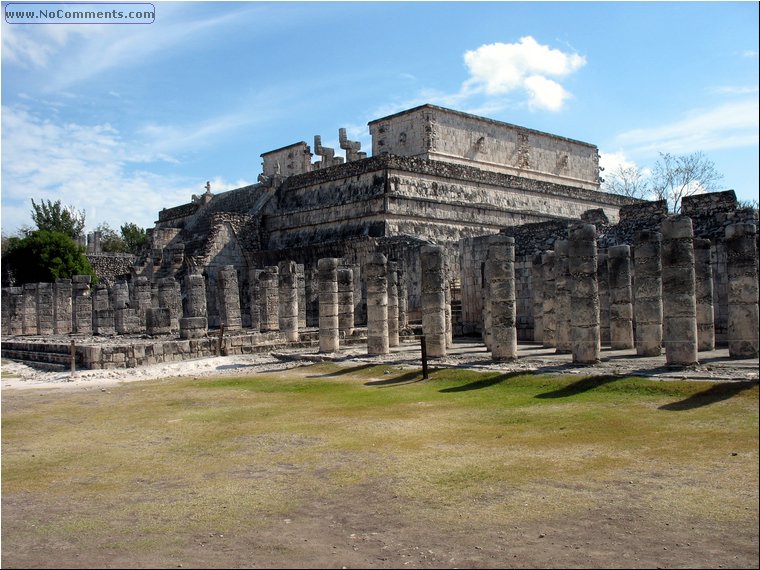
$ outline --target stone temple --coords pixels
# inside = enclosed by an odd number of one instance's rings
[[[409,307],[413,319],[419,310],[419,247],[429,242],[444,246],[452,271],[459,272],[459,241],[463,238],[498,232],[506,226],[579,217],[588,210],[601,208],[609,219],[616,220],[620,207],[633,201],[599,191],[598,149],[593,145],[430,105],[426,105],[369,122],[373,156],[368,159],[358,143],[347,139],[342,128],[339,140],[347,158],[335,157],[335,149],[322,147],[319,135],[315,137],[313,149],[304,141],[261,154],[263,165],[258,184],[215,195],[205,194],[186,204],[162,210],[152,234],[152,250],[134,268],[135,275],[181,278],[186,271],[202,272],[208,281],[208,324],[218,325],[218,310],[214,302],[219,270],[228,265],[235,266],[242,291],[249,290],[257,271],[288,259],[303,265],[306,275],[315,274],[318,258],[340,258],[345,265],[360,269],[372,253],[379,252],[402,263],[408,277]],[[316,325],[316,312],[309,311],[306,317]],[[251,300],[242,297],[244,316]]]
[[[227,330],[223,353],[245,353],[289,343],[308,343],[318,334],[320,351],[332,352],[351,339],[366,342],[369,354],[384,354],[414,329],[427,337],[431,356],[443,356],[454,335],[480,335],[496,360],[512,359],[516,340],[538,342],[570,355],[581,364],[598,360],[598,347],[603,344],[658,354],[688,344],[684,352],[668,352],[668,364],[689,364],[698,350],[727,343],[736,354],[757,356],[757,210],[739,208],[733,191],[692,196],[682,200],[682,213],[674,220],[662,202],[644,202],[600,191],[599,153],[595,145],[429,104],[370,121],[371,158],[339,128],[340,148],[346,157],[336,156],[336,149],[323,147],[317,134],[312,146],[303,141],[263,153],[258,183],[215,195],[210,187],[184,204],[163,208],[141,256],[109,256],[98,251],[97,235],[88,244],[88,253],[101,282],[93,287],[83,276],[3,289],[3,357],[54,362],[68,346],[51,340],[65,334],[83,341],[76,354],[80,367],[133,366],[221,353],[210,330]],[[101,347],[97,337],[120,338],[125,342]],[[692,343],[674,342],[673,335],[695,336]]]

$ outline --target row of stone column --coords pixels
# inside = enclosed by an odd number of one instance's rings
[[[570,240],[558,241],[553,250],[533,259],[533,303],[538,339],[547,347],[555,347],[558,353],[572,352],[574,361],[595,362],[602,341],[608,342],[613,349],[629,349],[635,347],[639,356],[660,355],[664,347],[668,364],[689,365],[697,362],[697,352],[714,349],[715,345],[713,294],[709,240],[694,239],[691,218],[676,215],[663,221],[660,232],[640,231],[634,236],[633,264],[630,246],[611,246],[601,264],[596,249],[596,236],[592,234],[593,226],[578,226],[570,229]],[[752,223],[727,226],[725,239],[728,261],[728,342],[730,356],[750,357],[758,355],[757,263],[756,228]],[[600,294],[599,280],[607,281],[606,296]]]
[[[3,334],[14,335],[87,334],[109,335],[147,332],[154,334],[179,330],[178,319],[181,311],[179,286],[174,279],[160,279],[153,288],[146,278],[140,277],[135,280],[131,288],[126,281],[118,281],[110,289],[104,284],[91,285],[91,276],[75,276],[71,279],[60,279],[53,283],[37,283],[5,289],[3,293]]]

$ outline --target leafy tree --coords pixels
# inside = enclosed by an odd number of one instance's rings
[[[96,227],[95,231],[100,232],[100,239],[101,251],[109,253],[124,253],[128,251],[126,242],[105,222]]]
[[[147,233],[145,229],[139,227],[133,223],[125,223],[120,227],[121,237],[126,246],[126,251],[136,254],[144,247],[147,242]]]
[[[60,200],[53,202],[43,199],[38,205],[32,198],[32,219],[39,230],[43,230],[62,233],[70,237],[75,240],[81,235],[85,225],[85,216],[84,211],[78,211],[72,207],[63,207]]]
[[[8,239],[7,249],[2,258],[2,263],[10,267],[16,285],[39,282],[53,282],[58,278],[70,278],[75,275],[91,275],[95,281],[96,277],[93,269],[85,255],[85,250],[70,237],[60,232],[54,232],[46,230],[36,230],[22,238],[18,237],[12,237]]]

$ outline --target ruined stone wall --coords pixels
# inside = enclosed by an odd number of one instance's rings
[[[520,175],[539,180],[557,182],[590,189],[598,189],[598,150],[594,145],[502,122],[430,105],[420,107],[370,122],[369,127],[373,142],[372,155],[378,156],[384,153],[473,165],[481,169]]]
[[[131,274],[132,268],[137,258],[135,255],[123,253],[96,253],[86,255],[99,281],[111,283],[115,282],[118,278],[129,277]]]

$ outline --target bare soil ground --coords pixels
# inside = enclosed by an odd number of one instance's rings
[[[584,508],[555,509],[552,516],[542,516],[541,502],[545,497],[539,489],[528,492],[523,507],[509,514],[509,524],[489,525],[477,519],[478,503],[462,511],[460,521],[450,515],[442,526],[433,502],[420,508],[418,517],[393,490],[393,481],[382,477],[345,488],[338,493],[318,493],[289,512],[263,513],[257,520],[233,530],[213,528],[177,538],[175,546],[158,554],[149,550],[126,551],[83,539],[78,543],[40,542],[38,534],[25,537],[23,530],[30,522],[77,507],[64,498],[52,503],[31,493],[2,494],[2,565],[7,568],[150,568],[579,568],[758,568],[758,496],[756,466],[753,487],[747,490],[746,517],[740,520],[669,511],[657,497],[667,497],[689,483],[689,475],[658,464],[651,471],[627,473],[615,479],[589,480],[575,486],[590,498]],[[298,364],[326,357],[304,351],[252,357],[229,357],[128,370],[78,372],[74,377],[66,373],[41,373],[10,362],[2,362],[3,413],[13,409],[15,398],[39,393],[44,399],[65,397],[71,391],[105,391],[123,382],[174,376],[202,377],[279,370],[284,374],[299,374]],[[692,379],[724,382],[757,381],[758,360],[736,361],[720,350],[704,355],[701,366],[688,369],[665,368],[663,359],[635,359],[630,352],[608,352],[598,367],[578,369],[569,363],[569,358],[535,346],[522,346],[522,357],[516,364],[495,364],[477,343],[460,343],[448,358],[435,362],[434,366],[465,366],[477,369],[590,374],[637,374],[662,379]],[[417,347],[405,346],[383,359],[365,357],[358,348],[332,357],[349,364],[383,362],[418,365]],[[715,487],[726,483],[719,467],[713,474]],[[736,458],[726,449],[726,464]],[[335,456],[336,470],[345,459]]]

